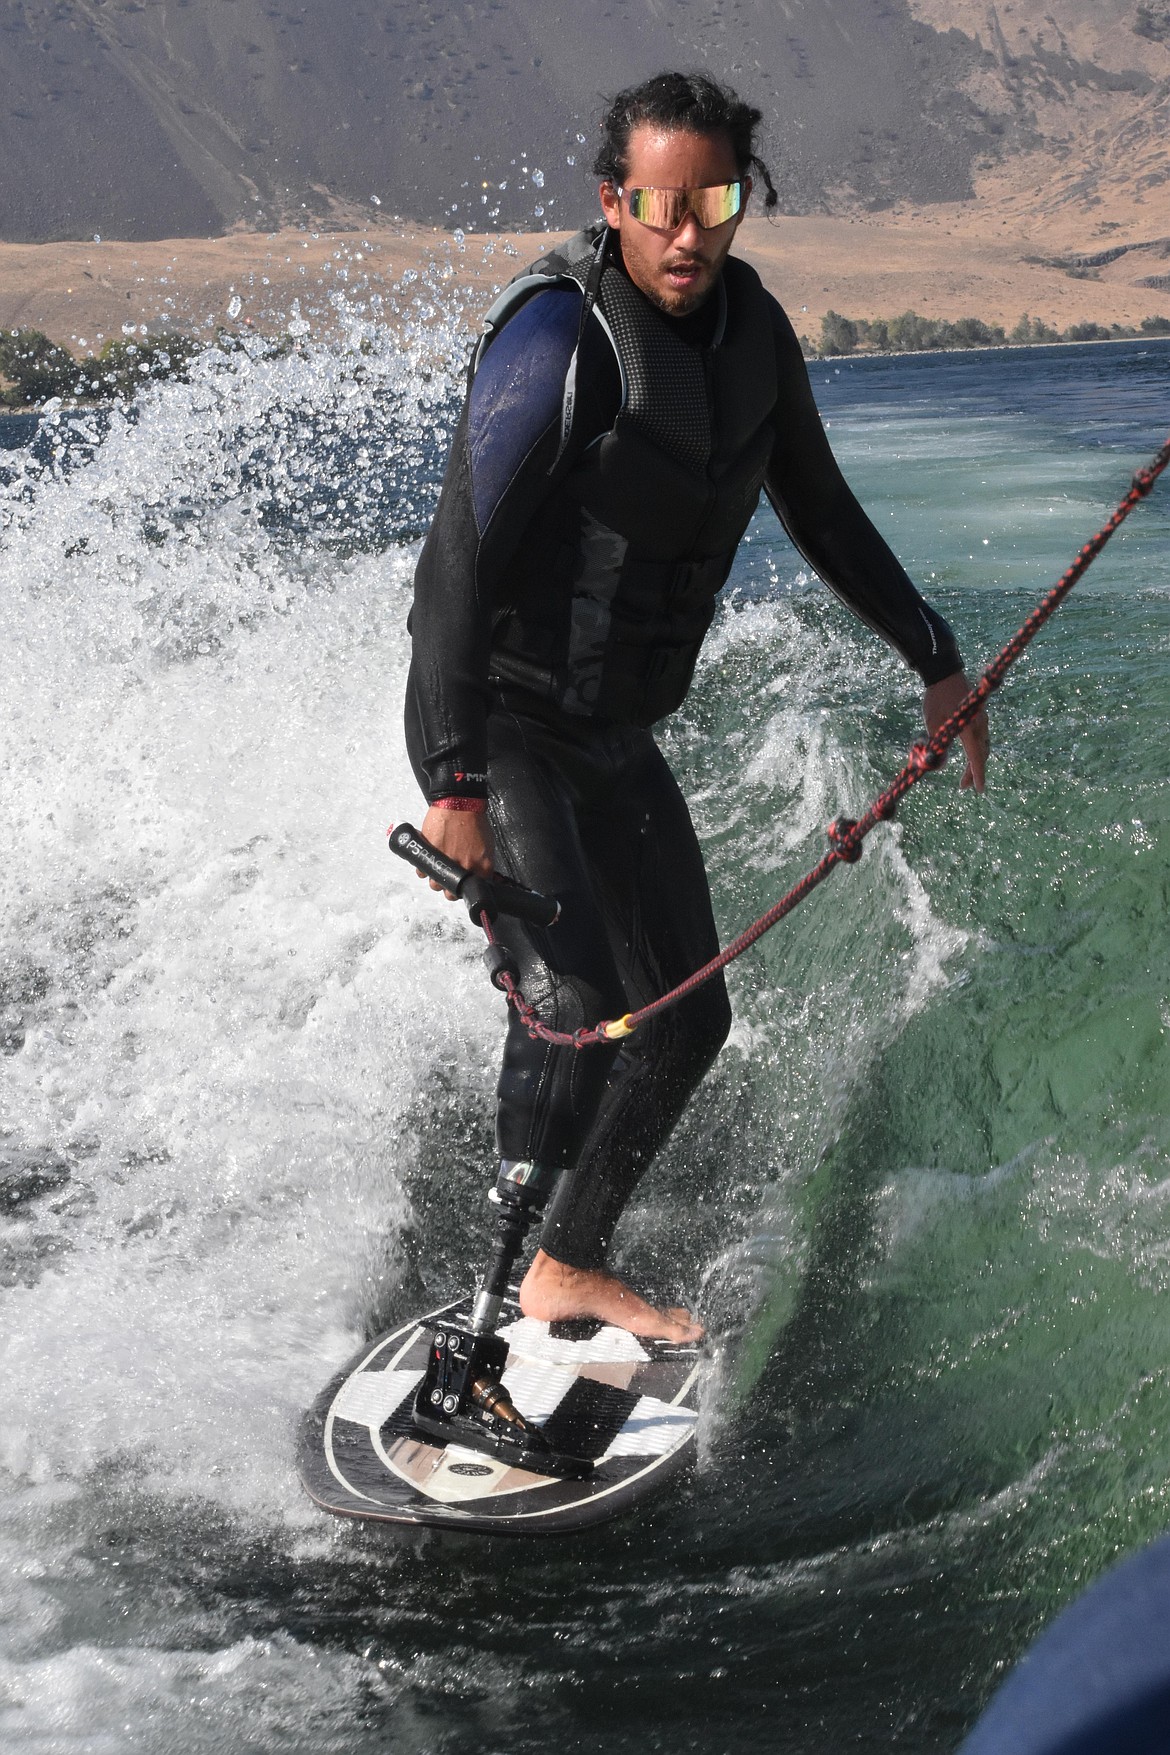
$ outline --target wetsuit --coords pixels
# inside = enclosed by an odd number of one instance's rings
[[[657,311],[624,274],[612,235],[592,231],[533,267],[544,279],[525,279],[478,364],[455,435],[439,506],[416,571],[406,738],[414,769],[430,802],[487,799],[500,869],[562,901],[561,922],[545,933],[510,924],[501,933],[519,962],[524,991],[561,1030],[624,1014],[679,982],[718,950],[705,869],[686,806],[649,728],[681,701],[733,555],[763,488],[796,547],[836,593],[932,684],[962,667],[950,628],[922,599],[847,487],[827,444],[798,344],[785,314],[747,265],[729,257],[718,286],[697,313],[676,320]],[[511,1013],[497,1100],[500,1156],[562,1170],[540,1240],[547,1254],[574,1267],[601,1266],[620,1210],[726,1039],[731,1017],[725,987],[715,979],[616,1047],[574,1051],[534,1042]]]

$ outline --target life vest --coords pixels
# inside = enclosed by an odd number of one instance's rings
[[[577,353],[566,378],[561,449],[565,461],[552,470],[553,486],[519,546],[493,628],[492,678],[554,704],[567,713],[647,726],[676,709],[686,695],[717,598],[758,500],[771,448],[777,377],[770,301],[753,269],[729,257],[713,295],[719,302],[711,344],[696,348],[606,257],[606,228],[578,235],[516,278],[488,313],[473,365],[520,304],[553,282],[576,282],[586,296],[582,322],[598,321],[615,352],[623,391],[613,427],[576,457],[570,443]]]

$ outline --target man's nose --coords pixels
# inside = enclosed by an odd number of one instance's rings
[[[703,236],[703,230],[692,212],[688,212],[684,217],[680,225],[674,234],[674,243],[690,250],[696,250],[700,247]]]

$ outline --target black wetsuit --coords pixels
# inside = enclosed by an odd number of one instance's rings
[[[743,264],[729,261],[720,293],[687,319],[663,318],[626,279],[602,283],[613,328],[591,319],[580,334],[582,290],[566,280],[537,291],[500,328],[474,377],[455,437],[438,511],[417,568],[407,720],[409,754],[428,800],[486,796],[501,870],[562,900],[562,921],[545,933],[509,924],[501,934],[519,960],[524,991],[561,1030],[622,1015],[679,982],[718,950],[707,881],[688,810],[648,726],[681,697],[730,558],[762,485],[795,545],[831,588],[931,684],[961,668],[951,631],[916,590],[845,484],[825,438],[798,344],[785,314]],[[561,1049],[534,1042],[511,1013],[497,1103],[500,1155],[563,1169],[540,1240],[547,1253],[573,1266],[600,1266],[622,1207],[726,1039],[731,1014],[724,985],[715,979],[615,1048]],[[765,388],[761,422],[731,456],[728,361],[747,333],[755,334],[744,397]],[[711,478],[711,515],[671,546],[689,501]],[[575,401],[566,445],[565,375],[579,339]],[[689,369],[691,401],[671,424],[672,396]],[[672,504],[671,528],[655,533],[652,506]],[[601,486],[608,446],[623,467]],[[638,503],[643,455],[650,511]],[[703,538],[722,515],[722,538]]]

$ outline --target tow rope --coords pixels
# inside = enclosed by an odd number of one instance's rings
[[[1135,506],[1146,497],[1170,461],[1170,437],[1149,464],[1136,472],[1128,491],[1104,526],[1084,545],[1067,571],[1039,602],[955,710],[929,739],[914,743],[902,769],[859,819],[840,817],[828,826],[829,849],[805,876],[704,966],[659,998],[623,1017],[571,1032],[557,1030],[540,1018],[519,987],[519,973],[506,950],[496,940],[489,907],[472,908],[489,942],[487,955],[492,981],[506,996],[534,1040],[580,1049],[625,1038],[646,1021],[675,1004],[733,962],[797,906],[840,865],[859,861],[865,839],[879,823],[893,819],[900,801],[921,778],[941,766],[950,747],[1085,572]],[[504,903],[500,912],[520,912]]]

